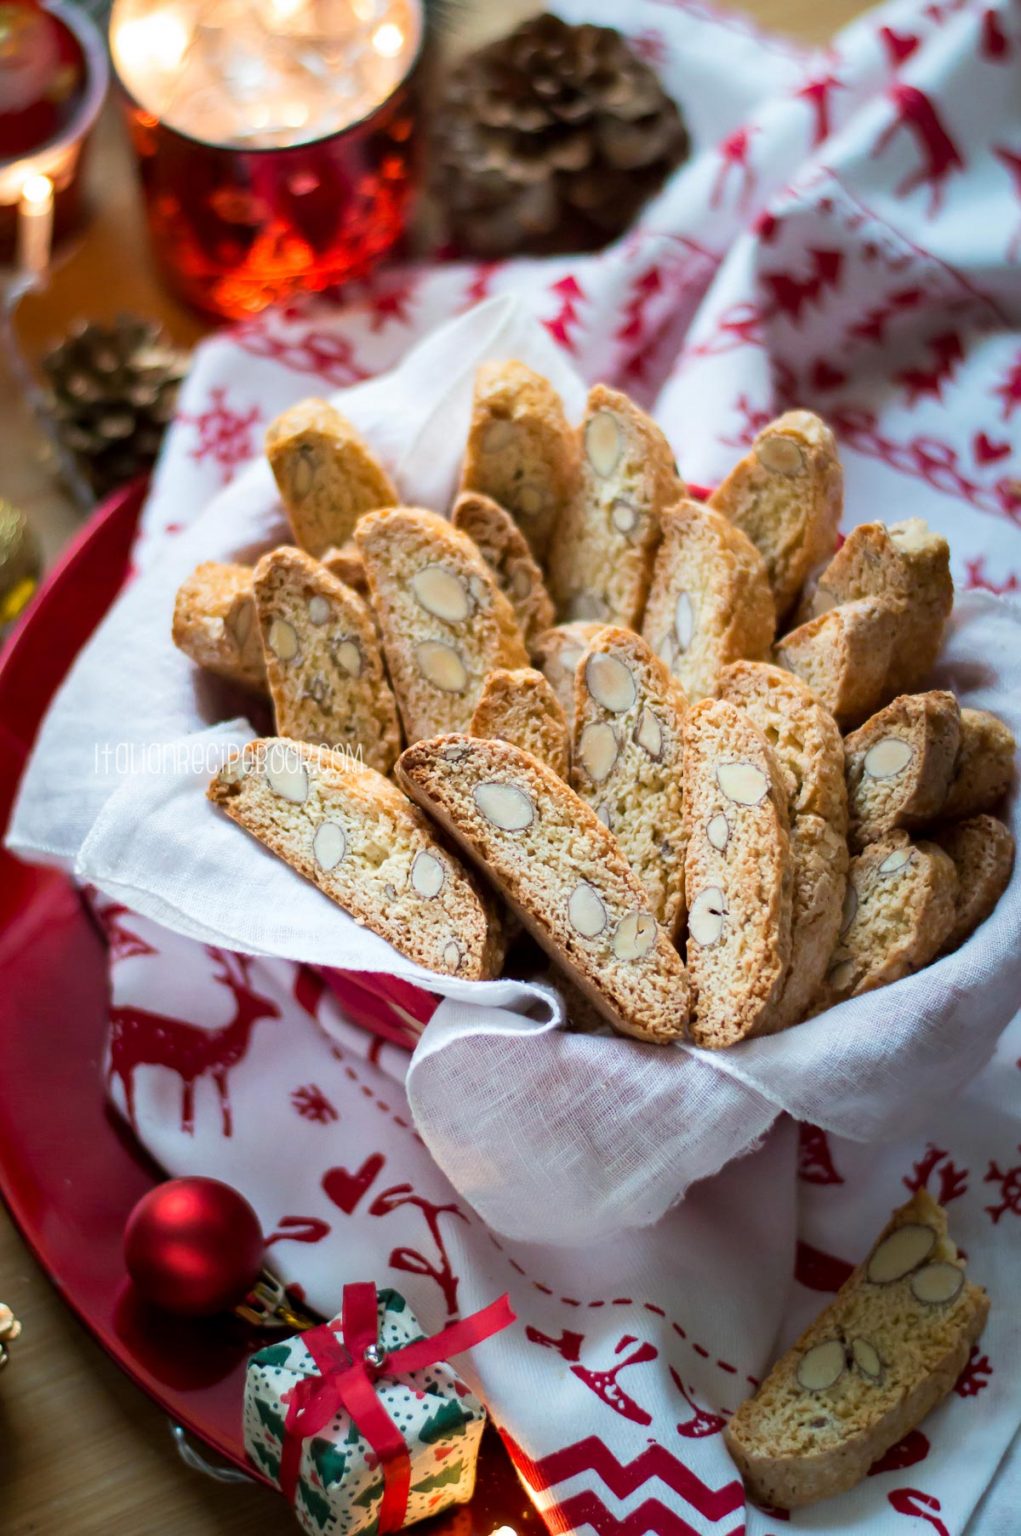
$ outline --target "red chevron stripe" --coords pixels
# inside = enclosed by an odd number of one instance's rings
[[[700,1536],[699,1532],[681,1517],[656,1500],[647,1500],[621,1520],[609,1512],[595,1493],[586,1491],[542,1511],[543,1518],[555,1536],[589,1526],[601,1536],[644,1536],[648,1532],[658,1536]],[[746,1536],[744,1520],[726,1536]]]
[[[593,1471],[618,1499],[626,1498],[654,1478],[658,1478],[707,1519],[719,1520],[744,1508],[743,1484],[737,1478],[716,1491],[707,1486],[697,1475],[660,1445],[652,1445],[629,1463],[622,1464],[601,1440],[593,1435],[533,1462],[504,1429],[502,1435],[512,1460],[521,1475],[535,1491],[547,1490],[581,1472]],[[670,1521],[677,1518],[653,1500],[643,1505],[642,1509],[661,1509],[664,1517]],[[678,1536],[683,1527],[675,1527],[673,1536]],[[661,1525],[651,1525],[649,1529],[662,1531]],[[572,1501],[568,1500],[560,1509],[566,1509]],[[636,1511],[627,1521],[638,1518]],[[606,1519],[614,1519],[603,1511]]]

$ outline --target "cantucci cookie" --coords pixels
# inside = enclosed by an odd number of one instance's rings
[[[399,507],[363,516],[356,529],[356,542],[363,555],[373,604],[382,637],[388,669],[408,742],[453,730],[467,730],[487,674],[496,667],[528,667],[529,660],[513,610],[472,540],[440,516],[417,508]]]
[[[849,808],[849,836],[855,851],[898,828],[918,828],[933,820],[944,805],[956,763],[960,734],[960,710],[954,694],[944,691],[899,696],[844,739],[844,746]]]
[[[317,557],[333,546],[342,546],[351,536],[356,519],[367,510],[395,505],[400,500],[391,480],[354,427],[332,406],[322,399],[307,399],[286,410],[268,426],[265,449],[297,544]]]
[[[265,693],[267,686],[266,672],[253,595],[253,570],[245,565],[207,562],[198,566],[176,593],[172,633],[174,644],[204,669],[249,689]]]
[[[541,572],[520,529],[504,508],[487,496],[473,492],[464,492],[456,499],[452,513],[452,523],[474,541],[483,557],[494,573],[498,584],[513,606],[526,644],[531,651],[537,638],[555,623],[554,609]]]
[[[803,682],[793,674],[766,663],[740,661],[724,669],[719,684],[720,697],[744,710],[770,743],[780,767],[788,794],[792,880],[791,952],[787,975],[774,1014],[773,1029],[781,1029],[802,1020],[819,987],[839,932],[848,868],[847,809],[843,744],[835,720]]]
[[[341,547],[331,545],[320,558],[320,563],[334,576],[362,597],[368,597],[368,585],[363,557],[353,542],[349,541]]]
[[[659,426],[624,395],[601,384],[591,390],[580,436],[580,480],[578,493],[564,509],[553,533],[548,559],[550,589],[560,617],[567,621],[599,621],[638,629],[649,588],[662,511],[686,495],[686,488],[678,473],[671,449]]]
[[[1008,827],[990,815],[979,815],[936,829],[931,836],[953,861],[958,877],[954,925],[943,944],[943,953],[957,949],[991,913],[1009,881],[1014,859],[1014,841]]]
[[[683,691],[643,640],[627,628],[606,627],[595,637],[576,671],[572,755],[572,784],[617,838],[630,866],[646,890],[651,910],[673,938],[684,916],[684,846],[682,797],[683,719],[688,704]]]
[[[939,954],[955,922],[957,878],[952,859],[932,842],[913,842],[906,832],[896,831],[872,843],[850,861],[846,898],[839,937],[812,1010],[816,1014],[848,998],[880,988],[924,968]]]
[[[744,531],[764,557],[774,595],[777,620],[781,623],[794,604],[808,575],[834,551],[843,501],[843,477],[833,434],[823,420],[809,411],[793,410],[770,423],[758,434],[749,453],[739,462],[712,495],[708,504]]]
[[[381,773],[389,773],[401,747],[395,700],[385,677],[376,632],[369,609],[358,595],[303,551],[283,545],[264,556],[256,567],[254,588],[278,735],[350,752]]]
[[[724,1437],[752,1498],[764,1504],[792,1510],[846,1490],[865,1477],[871,1466],[951,1391],[984,1327],[990,1305],[986,1291],[966,1278],[964,1260],[948,1235],[946,1212],[922,1189],[894,1213],[865,1261],[852,1272],[834,1299],[771,1370],[753,1396],[743,1403],[727,1424]]]
[[[602,625],[585,622],[577,622],[553,627],[538,637],[534,647],[536,663],[551,685],[563,709],[569,729],[573,726],[575,677],[577,667],[587,647],[601,631]]]
[[[848,602],[792,630],[778,642],[774,653],[780,665],[801,677],[842,727],[855,725],[887,701],[886,677],[897,632],[897,611],[886,600],[869,598]]]
[[[685,1034],[689,1005],[688,975],[677,952],[649,909],[647,897],[616,841],[590,808],[546,765],[505,742],[452,736],[415,744],[403,753],[396,768],[398,782],[442,825],[493,880],[526,927],[616,1029],[644,1040],[665,1044]]]
[[[518,361],[485,362],[477,369],[471,421],[461,479],[461,490],[483,492],[511,513],[520,525],[537,560],[544,557],[555,522],[574,496],[578,470],[577,439],[567,420],[560,397],[547,380]]]
[[[802,602],[797,621],[805,622],[842,603],[866,597],[882,598],[892,603],[898,612],[897,639],[891,654],[886,681],[888,696],[914,691],[927,680],[939,654],[953,605],[954,588],[949,566],[949,546],[942,536],[931,531],[922,519],[914,518],[888,526],[878,522],[855,526]]]
[[[691,700],[713,696],[723,667],[743,657],[760,658],[768,654],[775,628],[773,601],[763,558],[745,534],[721,515],[691,500],[684,500],[661,514],[662,538],[655,561],[642,628],[643,637],[680,682]]]
[[[693,991],[692,1039],[700,1046],[716,1049],[773,1029],[791,952],[792,886],[786,790],[781,769],[763,734],[745,713],[727,701],[704,700],[690,708],[684,726],[684,829],[686,842],[685,887],[688,906],[687,962]]]
[[[1008,725],[989,712],[964,707],[961,711],[959,751],[949,792],[940,812],[942,817],[956,819],[991,810],[1003,799],[1012,783],[1017,743]]]
[[[561,777],[567,779],[569,764],[569,741],[567,724],[563,710],[551,686],[542,673],[529,668],[513,669],[497,669],[489,673],[472,717],[469,734],[477,737],[505,740],[547,763]]]
[[[361,923],[385,939],[408,958],[436,972],[476,980],[497,976],[502,959],[501,931],[492,903],[455,856],[437,840],[429,822],[387,778],[340,752],[280,738],[253,741],[213,779],[207,795],[235,821]]]

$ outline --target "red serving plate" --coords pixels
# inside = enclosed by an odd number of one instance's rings
[[[259,1337],[230,1316],[196,1323],[147,1309],[133,1292],[122,1262],[122,1234],[128,1212],[162,1175],[107,1106],[101,1071],[108,1002],[105,948],[72,884],[63,874],[26,865],[0,847],[0,1192],[25,1240],[66,1303],[123,1370],[179,1425],[228,1462],[245,1469],[240,1412],[245,1361]],[[73,541],[32,602],[0,657],[0,828],[6,827],[23,767],[47,706],[81,648],[110,606],[126,576],[145,487],[136,483],[104,504]],[[497,1435],[487,1433],[472,1505],[428,1523],[428,1527],[456,1527],[456,1536],[485,1536],[503,1522],[525,1531],[545,1529],[526,1500]]]

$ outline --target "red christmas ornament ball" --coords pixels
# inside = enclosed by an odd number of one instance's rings
[[[147,1300],[173,1313],[206,1317],[235,1306],[245,1297],[259,1275],[266,1245],[256,1213],[246,1199],[232,1187],[213,1178],[189,1177],[169,1180],[150,1191],[135,1206],[125,1227],[124,1250],[125,1264],[137,1288]]]

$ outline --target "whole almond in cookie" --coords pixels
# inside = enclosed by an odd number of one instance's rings
[[[577,668],[589,644],[598,636],[603,626],[593,623],[577,622],[555,626],[539,636],[534,647],[536,664],[546,677],[563,709],[570,730],[573,725],[575,697],[575,679]]]

